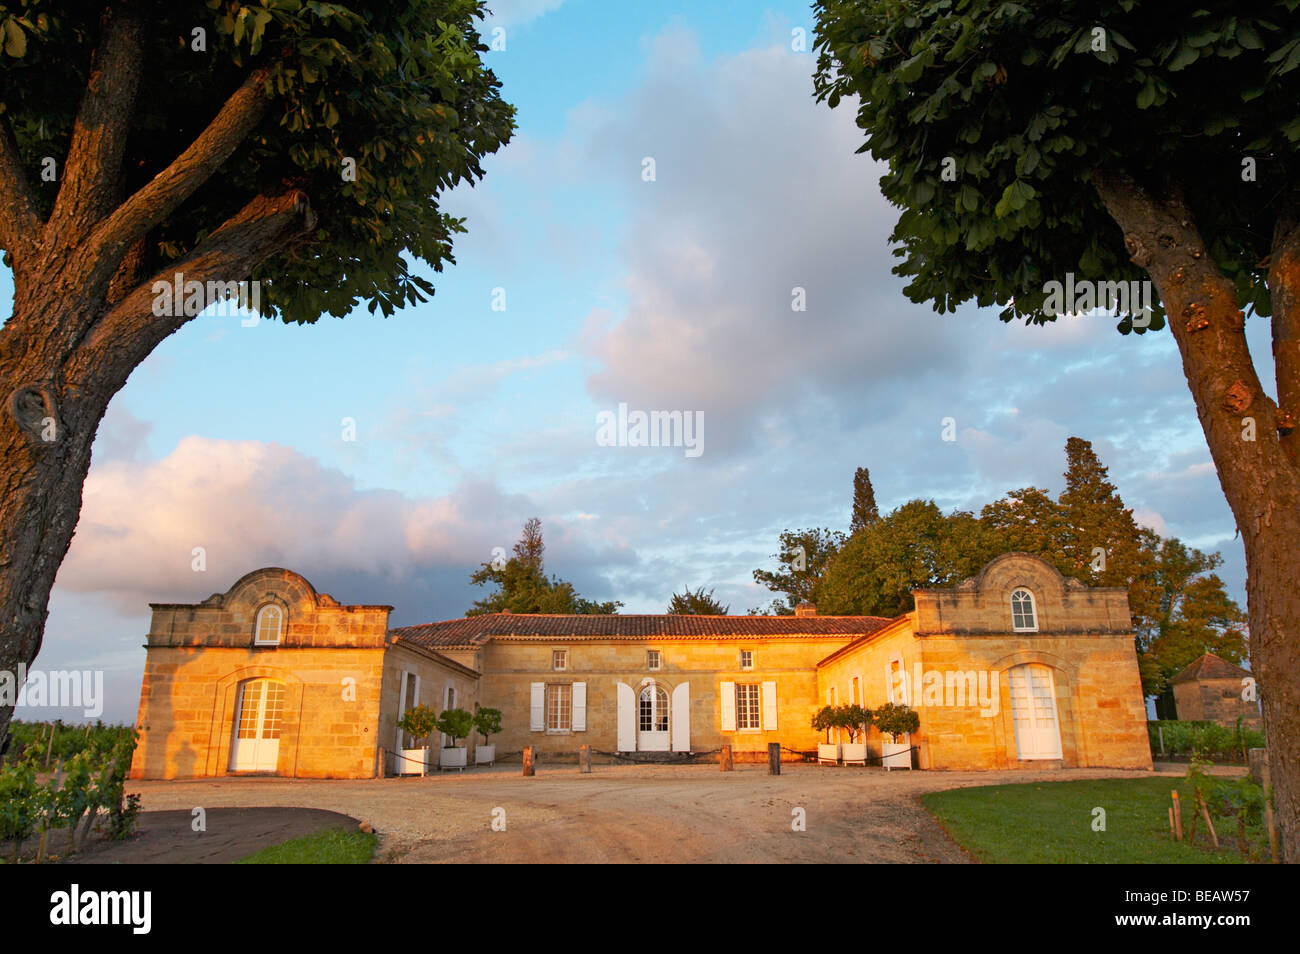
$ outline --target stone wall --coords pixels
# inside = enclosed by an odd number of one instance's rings
[[[769,741],[804,750],[814,749],[819,737],[809,724],[818,706],[816,662],[851,639],[845,636],[621,640],[513,640],[496,638],[484,647],[479,703],[503,710],[503,732],[496,740],[498,753],[517,752],[529,744],[541,755],[568,755],[585,743],[597,751],[612,752],[617,749],[617,684],[622,681],[639,693],[645,681],[652,678],[670,694],[681,682],[689,682],[691,750],[696,752],[715,751],[728,742],[739,760],[764,757]],[[567,732],[530,731],[530,684],[535,683],[587,683],[586,730]],[[720,683],[777,683],[777,727],[773,730],[721,731]],[[568,667],[563,673],[552,670],[552,649],[568,649]],[[755,669],[746,672],[740,668],[740,649],[752,650]],[[661,667],[657,672],[647,669],[647,651],[654,649],[661,653]]]
[[[216,594],[198,605],[154,604],[137,725],[142,735],[131,766],[132,778],[172,778],[228,775],[241,684],[253,679],[272,679],[284,684],[284,702],[276,774],[303,777],[372,777],[376,766],[379,702],[389,606],[343,606],[291,571],[271,567],[248,574],[224,594]],[[280,643],[270,646],[254,645],[254,626],[259,609],[274,603],[284,614]]]
[[[398,642],[392,646],[384,662],[383,688],[379,718],[381,744],[385,750],[384,768],[385,774],[394,774],[399,769],[391,754],[411,739],[407,738],[400,740],[397,728],[403,674],[414,673],[418,678],[418,691],[416,700],[405,699],[407,710],[422,703],[440,713],[444,710],[448,687],[455,690],[454,708],[461,708],[472,713],[478,700],[478,675],[469,669],[425,650]],[[431,771],[437,767],[442,738],[436,732],[430,739],[429,765]],[[469,740],[461,740],[458,744],[469,749],[468,761],[473,764],[475,744],[481,740],[474,733]]]
[[[1260,729],[1262,721],[1258,702],[1248,702],[1242,699],[1243,685],[1241,678],[1191,680],[1175,683],[1173,689],[1178,720],[1191,721],[1206,720],[1230,727],[1235,726],[1239,716],[1249,728]]]

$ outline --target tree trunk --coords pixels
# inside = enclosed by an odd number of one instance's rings
[[[0,338],[0,445],[0,602],[0,670],[17,675],[20,665],[31,667],[41,646],[50,592],[59,567],[69,547],[79,515],[83,484],[90,465],[92,443],[111,394],[70,388],[62,379],[61,362],[49,360],[44,348],[33,342],[16,342],[7,336]],[[15,328],[38,326],[46,318],[57,318],[57,308],[39,309],[40,303],[33,303],[39,310],[26,316],[16,307],[11,322]],[[13,706],[0,704],[0,751],[5,750]]]
[[[1280,407],[1264,393],[1244,336],[1245,318],[1237,304],[1235,288],[1215,264],[1178,189],[1156,197],[1120,169],[1095,171],[1092,180],[1107,210],[1121,229],[1133,262],[1147,270],[1159,292],[1225,497],[1234,515],[1246,554],[1251,667],[1258,683],[1273,774],[1278,821],[1286,862],[1300,862],[1300,734],[1294,731],[1300,709],[1300,592],[1293,577],[1300,562],[1300,470],[1296,462],[1296,418],[1300,410],[1300,228],[1300,195],[1286,196],[1275,227],[1268,282],[1273,304],[1273,347]]]

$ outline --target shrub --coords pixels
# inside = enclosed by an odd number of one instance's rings
[[[452,709],[444,710],[437,720],[436,729],[450,739],[450,744],[443,747],[454,748],[457,740],[467,737],[474,727],[474,716],[464,709],[454,708]]]
[[[501,710],[485,707],[479,707],[473,715],[473,728],[483,736],[484,744],[488,744],[491,736],[497,734],[501,731]]]
[[[408,710],[397,723],[398,728],[411,735],[418,747],[421,740],[427,741],[432,732],[438,728],[438,716],[432,708],[423,703]]]
[[[888,703],[875,711],[874,716],[874,724],[882,733],[891,735],[893,741],[897,743],[900,735],[917,731],[919,727],[919,714],[906,705]]]

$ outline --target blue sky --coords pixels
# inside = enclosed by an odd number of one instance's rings
[[[973,510],[1011,489],[1034,485],[1059,492],[1067,436],[1091,439],[1127,502],[1149,526],[1225,556],[1224,576],[1241,599],[1245,563],[1168,333],[1122,339],[1104,317],[1067,318],[1046,329],[1002,325],[989,309],[940,316],[903,298],[886,241],[897,215],[881,198],[849,105],[832,111],[812,100],[813,54],[791,50],[791,29],[813,27],[808,6],[798,3],[615,4],[574,0],[502,0],[486,30],[505,29],[506,49],[486,55],[519,113],[516,139],[485,163],[486,181],[445,196],[444,207],[468,220],[433,300],[385,319],[364,312],[302,328],[205,315],[162,344],[115,398],[99,434],[80,526],[57,582],[39,668],[105,668],[108,720],[134,719],[152,601],[200,601],[259,565],[288,565],[343,602],[393,603],[395,625],[459,616],[479,594],[467,578],[498,547],[510,548],[526,518],[543,518],[548,566],[590,598],[624,600],[627,612],[662,612],[673,590],[704,585],[738,612],[768,602],[750,572],[770,563],[782,528],[847,525],[853,470],[868,465],[883,509],[919,496]],[[692,459],[679,448],[599,447],[595,415],[618,406],[704,413],[704,453]],[[1268,355],[1268,328],[1247,325],[1255,353]],[[958,440],[941,440],[942,418],[955,418]],[[807,311],[791,311],[793,288],[806,289]],[[191,569],[193,547],[205,547],[207,571]],[[655,181],[642,179],[644,158],[655,159]],[[504,289],[505,311],[492,310],[494,290]],[[356,440],[344,440],[344,419],[355,421]]]

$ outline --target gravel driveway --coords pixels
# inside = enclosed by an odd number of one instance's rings
[[[128,783],[141,794],[145,811],[224,807],[289,806],[331,810],[371,823],[381,836],[378,862],[967,862],[971,861],[919,804],[918,795],[929,791],[1012,782],[1035,782],[1107,777],[1152,777],[1149,772],[1081,769],[1034,772],[923,772],[786,764],[781,776],[769,776],[765,765],[738,765],[730,774],[710,765],[594,766],[592,774],[580,774],[575,766],[540,766],[535,777],[524,779],[516,765],[432,777],[359,781],[251,778]],[[805,831],[793,830],[801,808]]]

